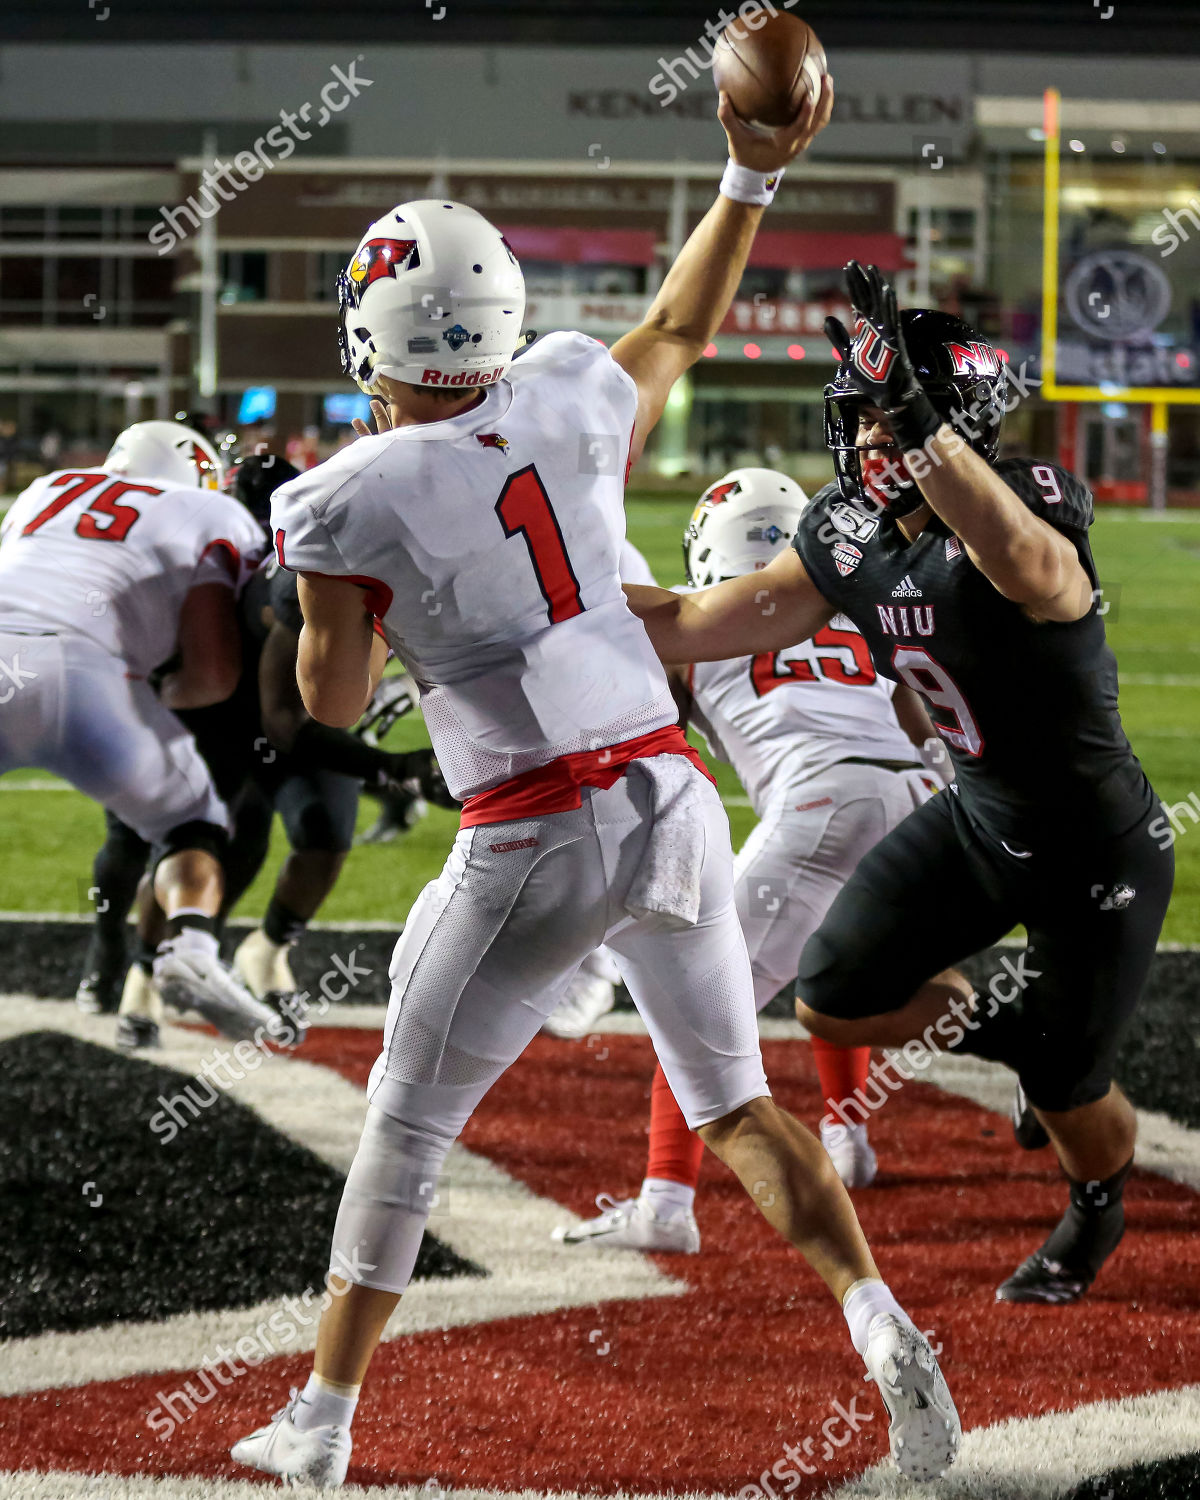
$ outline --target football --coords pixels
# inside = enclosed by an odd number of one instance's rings
[[[713,74],[717,89],[726,91],[739,116],[751,124],[772,129],[790,123],[805,100],[816,100],[827,68],[825,52],[813,29],[797,16],[763,5],[750,12],[744,7],[719,35],[713,53]]]

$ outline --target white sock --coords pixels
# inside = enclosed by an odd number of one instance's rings
[[[643,1182],[640,1193],[641,1199],[649,1204],[659,1216],[669,1216],[680,1211],[692,1211],[696,1189],[667,1179],[646,1178]]]
[[[156,958],[165,954],[169,949],[176,952],[184,952],[190,950],[194,952],[203,952],[214,957],[219,956],[219,942],[216,934],[199,927],[182,927],[175,937],[166,939],[157,946]]]
[[[870,1325],[874,1318],[882,1313],[891,1314],[909,1322],[907,1316],[885,1283],[878,1279],[862,1279],[852,1285],[843,1299],[842,1305],[853,1344],[860,1357],[864,1355],[868,1342]]]
[[[324,1380],[313,1372],[292,1411],[292,1421],[298,1430],[303,1431],[330,1425],[350,1427],[362,1387],[336,1384]]]

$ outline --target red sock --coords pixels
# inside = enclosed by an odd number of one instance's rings
[[[703,1141],[688,1125],[671,1091],[661,1067],[657,1066],[652,1085],[651,1100],[649,1157],[645,1177],[676,1182],[694,1189],[697,1185],[704,1148]]]
[[[811,1045],[818,1075],[827,1110],[834,1111],[836,1107],[852,1097],[857,1089],[865,1089],[869,1074],[871,1051],[870,1046],[842,1047],[812,1036]]]

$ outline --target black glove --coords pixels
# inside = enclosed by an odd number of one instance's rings
[[[399,719],[419,706],[419,690],[411,677],[406,673],[382,678],[354,732],[369,746],[378,747]]]
[[[827,337],[839,354],[852,382],[865,399],[882,410],[885,423],[902,451],[921,448],[943,423],[927,396],[915,372],[903,341],[894,289],[875,266],[851,261],[845,268],[847,291],[856,316],[853,338],[837,317],[827,317],[824,326]]]
[[[443,808],[458,809],[462,804],[450,794],[432,749],[423,749],[418,751],[383,755],[385,764],[381,768],[376,786],[381,790],[395,788],[404,783],[415,784],[426,801]]]

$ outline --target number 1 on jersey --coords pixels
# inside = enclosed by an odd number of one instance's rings
[[[550,623],[559,623],[583,612],[579,585],[566,552],[562,534],[547,493],[535,466],[531,464],[508,479],[494,508],[508,537],[523,535],[541,592],[547,603]]]

